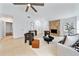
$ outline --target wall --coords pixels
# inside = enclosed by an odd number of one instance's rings
[[[70,23],[69,24],[73,23],[73,27],[74,27],[73,33],[76,34],[77,32],[77,25],[76,27],[77,21],[77,16],[73,16],[75,17],[70,17],[65,19],[61,19],[60,24],[60,35],[67,35],[68,34],[66,30],[65,31],[65,27],[66,23]]]
[[[47,22],[44,18],[40,17],[42,18],[34,18],[32,21],[32,18],[28,19],[28,22],[26,19],[25,24],[24,33],[28,32],[30,30],[37,30],[37,33],[39,37],[43,36],[45,30],[49,30],[49,26],[48,28],[49,24],[48,26],[48,20]],[[33,23],[33,27],[32,25]],[[31,24],[31,22],[32,22],[32,23]]]
[[[23,37],[24,35],[24,33],[28,32],[28,31],[30,28],[29,24],[30,25],[29,23],[33,21],[34,21],[34,24],[36,20],[39,20],[40,24],[40,26],[35,25],[35,29],[36,29],[40,32],[42,33],[44,30],[48,30],[49,27],[47,26],[49,25],[48,22],[48,21],[56,19],[68,18],[69,17],[76,16],[75,9],[76,11],[75,4],[50,4],[52,3],[48,4],[44,4],[46,5],[43,7],[36,7],[35,5],[35,7],[38,11],[38,13],[36,13],[32,10],[31,10],[28,12],[23,11],[26,10],[12,4],[6,4],[8,3],[2,5],[4,6],[1,7],[3,11],[2,14],[3,15],[8,15],[13,16],[13,20],[14,18],[13,23],[13,34],[14,38]],[[26,16],[30,16],[31,18],[30,19]]]
[[[6,22],[12,23],[12,21],[10,20],[8,20],[4,17],[0,17],[0,36],[1,38],[5,36],[6,30],[7,29],[9,29],[9,23],[6,29]],[[9,18],[8,17],[8,19],[9,19]]]
[[[0,15],[0,37],[4,37],[6,32],[6,22],[12,23],[13,22],[13,18],[10,16],[6,16]]]
[[[34,28],[42,33],[44,29],[45,31],[47,28],[47,23],[46,18],[45,18],[41,16],[37,13],[33,12],[32,13],[30,12],[25,13],[25,11],[24,10],[20,10],[17,6],[15,6],[12,4],[4,4],[3,9],[4,13],[3,11],[3,15],[9,15],[13,16],[14,20],[13,21],[13,34],[14,38],[23,37],[24,35],[24,33],[28,32],[30,28],[29,24],[30,26],[30,22],[34,21],[34,23],[37,21],[35,20],[39,20],[39,21],[41,25],[39,26],[38,27],[38,28],[36,27]],[[32,17],[30,19],[26,17],[29,15]],[[6,10],[6,8],[7,8],[7,9]],[[37,25],[35,25],[35,26],[36,26]]]
[[[4,34],[3,35],[4,31],[4,23],[1,19],[0,17],[0,38],[2,38]]]
[[[4,4],[0,3],[0,17],[3,12],[3,5]]]
[[[5,5],[4,3],[2,7],[3,11],[3,12],[1,16],[6,16],[4,15],[13,16],[13,34],[14,38],[20,37],[23,36],[24,32],[25,25],[25,21],[23,20],[26,20],[26,16],[25,13],[24,13],[21,11],[18,12],[19,9],[14,6],[13,4],[9,4],[5,3]],[[25,16],[24,17],[24,15],[25,15]]]
[[[2,38],[3,34],[3,22],[0,17],[0,40]],[[0,4],[0,16],[2,13],[2,6],[4,5]]]
[[[36,26],[35,29],[37,29],[39,32],[43,32],[44,30],[48,30],[49,27],[48,26],[49,24],[48,23],[49,20],[54,20],[54,19],[62,19],[63,18],[73,17],[73,16],[76,16],[76,13],[75,13],[75,5],[74,4],[45,4],[45,6],[44,7],[35,7],[38,10],[38,13],[34,13],[33,10],[32,10],[26,13],[26,18],[25,18],[26,20],[25,21],[26,23],[23,23],[26,24],[25,27],[23,26],[23,29],[19,31],[19,32],[22,31],[24,29],[24,34],[25,32],[28,32],[29,29],[30,29],[30,25],[28,23],[32,21],[36,21],[36,20],[39,20],[41,25],[40,26],[37,26],[35,25]],[[17,34],[16,36],[18,36],[19,34],[18,31],[14,33]],[[18,23],[19,20],[15,20],[16,24]],[[31,18],[29,19],[27,18],[27,16],[30,16]],[[16,26],[15,24],[15,28],[17,29],[17,26],[19,26],[19,25]],[[23,24],[22,22],[21,24]],[[22,10],[21,8],[20,9]],[[43,33],[40,33],[43,34]],[[23,10],[24,11],[24,9]],[[23,35],[23,34],[21,36]],[[22,16],[21,16],[22,17]],[[24,19],[24,18],[23,19]],[[21,21],[21,20],[20,20]],[[23,21],[23,20],[22,20]],[[19,23],[20,24],[20,23]],[[22,28],[22,27],[21,27]],[[23,33],[23,32],[22,32]]]

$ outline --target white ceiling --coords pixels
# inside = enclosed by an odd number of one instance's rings
[[[42,10],[42,11],[46,11],[49,12],[49,11],[55,12],[56,11],[60,10],[60,11],[64,9],[64,10],[74,9],[78,5],[77,3],[44,3],[44,6],[34,6],[38,10],[38,12]],[[19,9],[24,11],[26,8],[27,5],[15,5],[16,7],[19,7]],[[50,10],[48,11],[48,10]],[[66,8],[67,8],[67,9]]]
[[[41,6],[34,6],[36,9],[39,12],[35,13],[31,8],[28,12],[25,12],[25,10],[27,5],[15,5],[11,3],[10,4],[4,4],[3,6],[5,6],[5,7],[3,7],[3,10],[5,11],[5,14],[7,11],[10,11],[9,13],[12,12],[11,10],[13,10],[13,11],[15,12],[15,11],[19,13],[24,13],[24,15],[31,16],[32,18],[38,18],[38,17],[41,18],[42,16],[43,18],[50,18],[50,19],[53,19],[53,18],[59,18],[60,17],[60,18],[63,18],[68,16],[75,16],[78,11],[77,9],[79,9],[79,4],[78,3],[46,3],[44,4],[44,7],[41,7]],[[16,9],[14,9],[14,6]],[[8,8],[6,9],[6,8]],[[16,10],[14,11],[14,10]],[[13,7],[13,8],[12,8]]]
[[[46,3],[45,2],[44,7],[38,6],[34,6],[38,12],[36,13],[31,9],[27,12],[26,11],[26,15],[28,12],[30,14],[31,13],[32,14],[37,14],[35,15],[39,14],[41,16],[47,16],[45,15],[50,16],[52,15],[52,17],[55,17],[59,15],[67,14],[71,13],[75,13],[76,7],[77,6],[79,5],[79,4],[75,3]],[[25,12],[26,6],[27,5],[17,5],[15,6],[19,8],[19,10],[20,10]]]

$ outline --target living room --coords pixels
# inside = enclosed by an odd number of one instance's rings
[[[26,5],[15,5],[12,3],[0,3],[0,20],[4,22],[2,23],[0,23],[1,24],[0,27],[1,27],[0,30],[1,46],[0,48],[3,49],[0,51],[2,51],[0,55],[24,55],[28,56],[26,55],[42,55],[40,56],[45,55],[43,56],[52,55],[50,56],[56,55],[60,56],[61,55],[71,55],[69,56],[75,55],[79,55],[79,52],[69,47],[65,47],[64,45],[59,44],[58,41],[61,41],[64,36],[64,35],[68,35],[71,36],[75,35],[79,33],[78,29],[79,27],[77,26],[79,26],[78,22],[79,16],[78,17],[79,11],[78,13],[79,8],[79,4],[77,3],[44,3],[44,6],[34,6],[37,11],[36,13],[32,8],[28,9],[28,12],[25,12]],[[34,38],[39,40],[40,42],[39,41],[40,45],[39,48],[31,48],[33,47],[28,44],[30,42],[24,43],[25,38],[24,35],[24,34],[29,32],[31,30],[36,30],[37,32],[37,36],[34,37]],[[4,23],[7,22],[13,23],[12,27],[13,33],[12,37],[8,36],[10,37],[5,37],[4,33],[5,28],[2,28],[5,26]],[[43,37],[44,35],[44,31],[54,32],[53,31],[55,28],[57,33],[55,34],[50,33],[50,36],[54,37],[54,38],[51,43],[50,41],[49,44],[46,42],[45,42]],[[70,32],[67,26],[71,25],[70,26],[73,28],[71,30],[70,28]],[[52,22],[56,22],[52,24],[54,24],[53,29],[51,23],[51,21]],[[26,50],[30,51],[28,52],[26,52],[28,54],[25,54],[25,49]],[[13,47],[16,50],[12,50]],[[18,52],[18,49],[20,49],[20,52]],[[6,21],[8,17],[8,19],[10,20]],[[14,39],[15,40],[10,40],[10,39]],[[6,50],[6,49],[10,49],[11,50]],[[62,51],[63,50],[62,54],[60,51]],[[64,49],[62,49],[63,47],[64,46]],[[20,48],[24,48],[22,49],[21,50]],[[16,54],[15,51],[17,51],[17,52]],[[7,45],[8,47],[8,48],[6,47]],[[54,21],[59,21],[57,22]],[[75,42],[78,40],[74,41]],[[14,47],[19,47],[17,48]],[[57,39],[57,43],[56,41]],[[32,50],[32,54],[31,53]],[[11,45],[13,46],[10,46]],[[21,46],[23,47],[20,47]],[[58,48],[55,48],[56,47]],[[6,52],[3,52],[4,51]]]

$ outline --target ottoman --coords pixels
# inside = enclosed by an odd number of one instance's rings
[[[32,48],[39,48],[39,40],[34,39],[32,42]]]

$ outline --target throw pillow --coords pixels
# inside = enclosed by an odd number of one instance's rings
[[[64,44],[66,40],[67,36],[64,36],[64,39],[58,42],[59,43]]]
[[[64,36],[54,36],[54,38],[53,42],[59,43],[58,42],[64,39]]]
[[[66,47],[67,46],[71,46],[79,39],[78,36],[79,35],[76,35],[72,36],[67,36],[67,38],[65,42]]]
[[[71,47],[75,48],[75,50],[79,52],[79,39],[76,43],[71,46]]]

